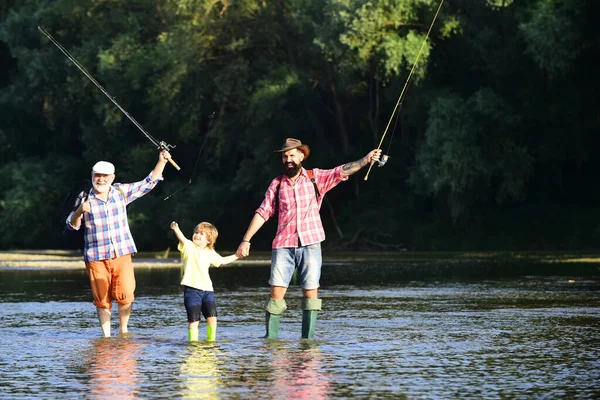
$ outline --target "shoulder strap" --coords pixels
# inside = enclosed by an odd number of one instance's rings
[[[282,179],[282,178],[280,175],[277,179],[277,185],[274,197],[274,209],[277,214],[279,211],[279,199],[280,187]]]
[[[125,193],[121,187],[120,186],[120,185],[116,186],[112,186],[116,189],[122,194],[125,199],[126,199],[126,197]]]
[[[313,184],[317,201],[320,199],[321,195],[315,180],[313,170],[306,170],[308,176]]]

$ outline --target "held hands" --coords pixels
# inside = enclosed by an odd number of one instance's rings
[[[250,248],[250,242],[248,241],[242,241],[239,246],[236,252],[236,256],[239,258],[243,258],[249,256]]]

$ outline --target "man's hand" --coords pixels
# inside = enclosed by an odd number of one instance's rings
[[[159,154],[159,161],[160,161],[166,164],[171,158],[171,157],[170,153],[166,150],[162,150]]]
[[[379,160],[381,153],[381,149],[374,149],[365,156],[359,160],[345,164],[343,165],[342,172],[344,175],[349,176],[357,172],[364,167]]]
[[[365,156],[366,160],[367,158],[367,163],[370,164],[379,161],[382,151],[381,149],[374,149]]]
[[[82,219],[84,212],[91,212],[91,207],[89,203],[89,196],[82,198],[81,202],[70,218],[69,223],[73,228],[78,229],[81,224]]]
[[[242,241],[239,246],[236,252],[236,256],[239,258],[243,258],[249,256],[250,248],[250,242],[248,241]]]
[[[88,212],[88,214],[91,210],[91,208],[89,202],[89,196],[84,198],[83,198],[78,210],[80,214],[83,214],[83,212]]]

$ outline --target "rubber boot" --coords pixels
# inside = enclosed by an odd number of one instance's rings
[[[281,315],[272,314],[267,311],[265,317],[266,333],[264,338],[273,339],[277,339],[280,327],[280,319]]]
[[[197,341],[198,341],[198,329],[196,328],[188,328],[188,341],[192,342]]]
[[[206,335],[207,341],[215,341],[216,339],[216,331],[217,329],[216,324],[214,327],[207,324],[206,329]]]
[[[306,298],[303,298],[302,305],[303,310],[302,325],[302,338],[307,339],[311,339],[314,337],[316,324],[317,320],[318,311],[321,311],[322,300],[314,298],[310,299]]]
[[[265,311],[266,309],[265,320],[266,333],[264,338],[273,339],[277,339],[279,331],[281,314],[287,309],[287,306],[285,300],[274,300],[269,297],[265,304]]]

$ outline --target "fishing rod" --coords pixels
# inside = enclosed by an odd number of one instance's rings
[[[441,0],[438,8],[430,25],[426,35],[422,43],[416,58],[407,78],[400,95],[385,129],[378,146],[377,149],[380,149],[386,135],[386,134],[397,111],[402,104],[405,96],[406,90],[409,85],[412,76],[416,68],[418,61],[426,43],[435,22],[443,4],[444,0]],[[380,168],[389,160],[389,155],[382,155],[382,159],[378,162]],[[370,171],[375,162],[373,161],[370,165],[368,170],[364,178],[367,182]],[[394,131],[396,126],[394,125]],[[390,148],[391,146],[391,140],[390,142]],[[388,152],[389,154],[389,147]]]
[[[106,96],[147,138],[159,150],[169,151],[175,147],[174,145],[170,145],[163,141],[159,141],[153,137],[121,106],[94,78],[69,52],[42,27],[38,25],[38,30],[48,38],[72,63]],[[178,171],[180,168],[176,162],[171,158],[167,159]]]
[[[167,200],[180,191],[188,187],[192,182],[192,178],[194,177],[200,158],[201,153],[211,132],[211,128],[213,123],[216,112],[213,111],[208,117],[210,121],[205,138],[200,148],[197,156],[196,161],[189,178],[188,183],[179,188],[169,195],[164,198],[163,201]]]

